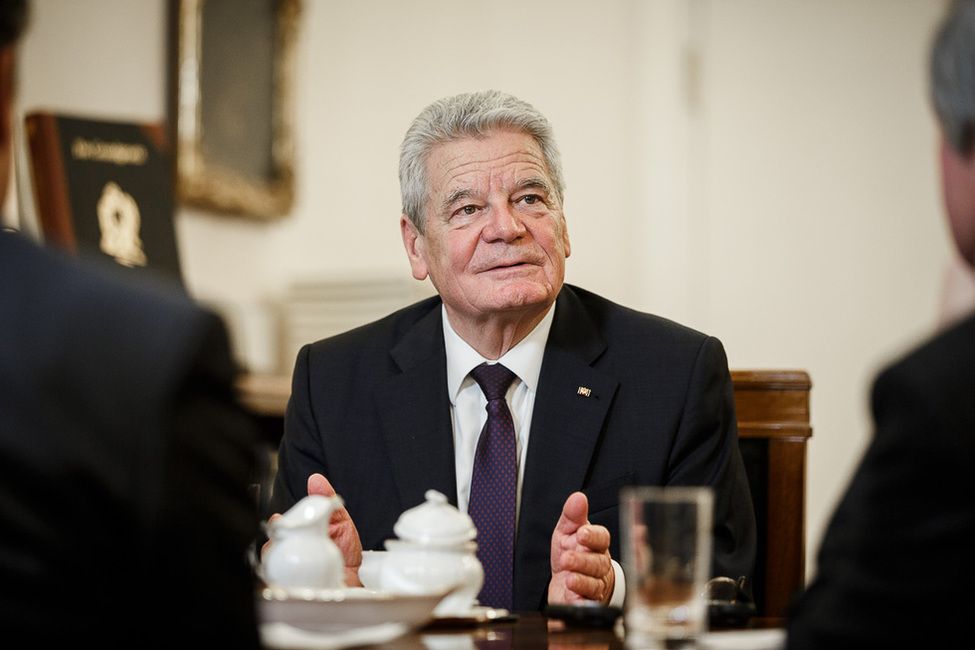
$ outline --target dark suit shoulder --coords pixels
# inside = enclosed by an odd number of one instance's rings
[[[439,296],[432,296],[398,310],[380,319],[314,342],[307,345],[311,358],[317,358],[323,356],[360,356],[372,352],[376,354],[386,354],[416,328],[421,321],[435,317],[439,319],[440,309],[442,302]]]
[[[871,395],[871,405],[877,424],[877,437],[893,435],[919,448],[931,449],[934,436],[942,438],[942,443],[965,446],[968,456],[975,452],[975,438],[957,433],[975,431],[975,315],[939,333],[889,366],[876,378]],[[948,462],[947,457],[939,462]]]
[[[625,306],[592,292],[573,285],[564,285],[563,295],[574,300],[593,317],[597,324],[603,324],[609,327],[648,330],[655,334],[669,337],[677,341],[701,341],[709,336],[705,333],[662,316]]]
[[[17,235],[5,234],[2,238],[3,265],[6,277],[17,277],[17,282],[7,283],[0,291],[3,298],[24,307],[27,314],[31,309],[44,313],[62,313],[65,328],[99,327],[105,322],[131,323],[133,328],[143,323],[165,324],[169,321],[195,317],[202,310],[179,286],[156,276],[113,264],[76,259],[53,250],[43,248]]]
[[[930,398],[938,401],[955,399],[967,404],[975,389],[975,314],[937,334],[890,365],[877,376],[872,395],[874,410],[883,410],[885,396],[906,391],[916,394],[929,394]],[[948,405],[942,404],[938,408],[945,410]]]
[[[589,291],[567,284],[560,295],[557,306],[555,331],[559,339],[567,345],[577,345],[599,360],[596,365],[616,365],[642,374],[648,364],[664,367],[679,368],[693,364],[705,347],[720,350],[719,358],[725,362],[723,348],[716,338],[667,318],[621,305]],[[599,341],[602,348],[597,353],[594,341]]]
[[[963,378],[970,380],[975,376],[975,341],[975,314],[940,332],[894,362],[881,374],[878,380],[889,381],[899,376],[915,381],[919,384],[932,384],[947,380],[954,381]]]
[[[119,267],[78,260],[8,233],[0,237],[0,262],[5,277],[14,279],[0,286],[0,301],[11,308],[0,322],[8,348],[0,348],[0,356],[29,372],[56,372],[62,376],[61,383],[83,389],[111,390],[122,404],[146,403],[148,394],[163,399],[170,397],[171,388],[188,369],[192,361],[212,338],[224,330],[218,317],[195,303],[179,286]]]
[[[330,390],[358,391],[362,386],[372,386],[384,379],[398,375],[418,359],[429,359],[434,355],[444,356],[440,309],[442,303],[438,295],[400,309],[380,319],[349,330],[305,345],[298,351],[293,378],[293,392],[306,390],[296,382],[308,382],[309,386],[328,386]],[[337,377],[343,378],[341,382],[336,382]]]

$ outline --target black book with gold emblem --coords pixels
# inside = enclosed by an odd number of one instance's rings
[[[144,268],[182,282],[174,224],[174,204],[171,166],[165,131],[161,124],[98,120],[44,112],[32,112],[25,117],[25,124],[37,219],[46,245],[58,247],[79,255],[112,260],[127,267]]]

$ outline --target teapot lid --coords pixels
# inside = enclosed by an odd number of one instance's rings
[[[444,546],[460,544],[472,540],[476,534],[476,530],[470,517],[449,503],[446,496],[435,490],[428,490],[425,494],[425,502],[402,513],[394,527],[394,531],[399,538],[416,543]]]

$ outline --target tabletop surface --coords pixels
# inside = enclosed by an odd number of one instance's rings
[[[622,624],[618,622],[614,628],[567,627],[563,622],[549,619],[536,612],[518,613],[512,622],[495,622],[487,625],[467,626],[445,626],[437,624],[403,636],[383,644],[363,647],[391,650],[461,650],[468,649],[517,650],[521,649],[602,650],[625,649]],[[754,619],[748,627],[752,629],[770,629],[780,627],[783,622],[778,619]]]

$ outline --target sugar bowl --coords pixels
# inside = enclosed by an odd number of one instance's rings
[[[448,503],[446,496],[435,490],[425,492],[425,502],[402,513],[394,527],[397,538],[385,541],[386,550],[379,562],[372,558],[372,571],[382,589],[395,593],[408,594],[426,594],[450,592],[433,612],[442,616],[461,616],[469,612],[474,605],[484,579],[483,569],[476,555],[476,530],[470,517]]]

